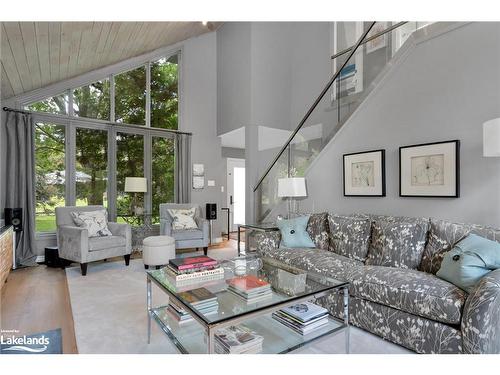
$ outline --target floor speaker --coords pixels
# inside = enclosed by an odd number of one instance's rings
[[[4,215],[5,225],[12,225],[15,232],[19,232],[23,230],[22,213],[22,208],[5,208],[4,211]]]
[[[206,206],[206,219],[209,220],[216,220],[217,218],[217,204],[213,203],[207,203]]]

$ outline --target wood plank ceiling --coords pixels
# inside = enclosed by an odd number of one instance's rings
[[[1,98],[4,99],[58,82],[163,47],[213,30],[219,25],[211,22],[206,26],[199,22],[1,22],[1,48],[0,52],[1,68]]]

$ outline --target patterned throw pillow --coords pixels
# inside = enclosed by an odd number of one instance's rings
[[[194,216],[197,208],[193,207],[189,209],[168,209],[169,214],[172,218],[172,230],[176,230],[197,229],[198,227],[194,219]]]
[[[86,228],[88,231],[88,237],[99,237],[112,236],[112,233],[109,231],[107,223],[107,214],[106,210],[99,210],[95,211],[79,211],[71,212],[72,219],[78,227]]]
[[[420,264],[426,241],[429,224],[428,220],[415,218],[402,220],[401,218],[386,217],[378,219],[372,223],[372,238],[368,254],[368,258],[365,263],[367,265],[375,265],[392,267],[410,269],[416,269]]]
[[[308,223],[306,229],[310,237],[314,243],[316,248],[321,249],[328,250],[329,246],[329,241],[328,218],[328,213],[324,212],[325,213],[316,213],[310,214]]]
[[[441,266],[442,261],[446,253],[452,249],[456,244],[468,235],[472,233],[494,241],[500,242],[500,229],[470,224],[456,223],[441,220],[431,219],[430,228],[429,239],[423,254],[421,263],[418,269],[421,271],[433,274],[437,273]]]
[[[359,216],[355,215],[351,216],[334,215],[332,214],[327,216],[330,230],[330,251],[346,257],[364,262],[367,256],[371,231],[371,220],[367,217]]]

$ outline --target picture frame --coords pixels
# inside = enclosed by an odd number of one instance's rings
[[[458,198],[460,195],[460,140],[445,141],[413,145],[399,147],[399,197],[448,198]]]
[[[197,163],[193,163],[192,174],[192,185],[193,189],[203,189],[205,185],[205,183],[204,164]]]
[[[381,149],[347,154],[343,154],[343,194],[347,197],[386,197],[386,183],[385,160],[385,150]]]

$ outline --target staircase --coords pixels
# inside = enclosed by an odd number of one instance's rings
[[[424,27],[429,23],[413,22],[398,22],[388,26],[384,23],[369,22],[362,25],[361,35],[355,44],[340,51],[331,57],[335,72],[299,123],[270,163],[254,187],[255,218],[256,222],[263,222],[272,220],[284,211],[283,199],[278,196],[278,179],[285,177],[304,177],[310,165],[376,86],[382,73],[390,67],[390,63],[404,45],[406,40],[418,29]]]

